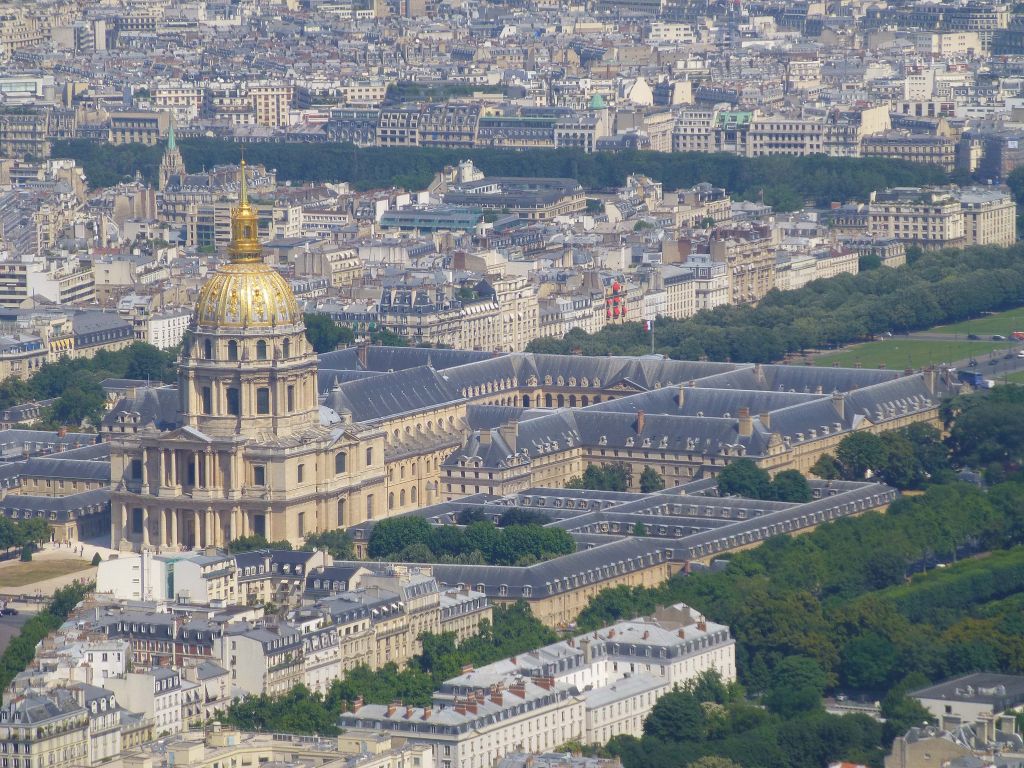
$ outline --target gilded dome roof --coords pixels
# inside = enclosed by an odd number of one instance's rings
[[[302,321],[302,315],[292,290],[287,282],[276,270],[262,262],[237,263],[233,262],[219,267],[214,275],[203,285],[196,309],[197,324],[201,326],[242,328],[247,327],[268,327],[296,325]]]
[[[258,217],[247,196],[244,159],[241,164],[241,179],[239,205],[231,211],[232,240],[228,248],[230,263],[220,266],[202,288],[196,308],[197,325],[201,327],[228,328],[253,328],[297,325],[302,322],[302,315],[291,287],[279,273],[263,261],[261,244],[258,239]]]

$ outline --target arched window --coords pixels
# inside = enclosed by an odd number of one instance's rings
[[[228,359],[231,361],[238,361],[238,344],[236,340],[232,340],[228,342]]]
[[[410,497],[411,503],[415,504],[417,501],[417,490],[415,486],[413,486],[410,491]]]
[[[212,342],[209,338],[204,341],[204,358],[208,360],[213,358],[212,346]]]
[[[400,492],[400,506],[404,507],[404,506],[406,502],[406,493],[404,489],[403,488]]]
[[[552,395],[550,394],[546,394],[545,397],[545,407],[550,408],[551,408],[553,404]]]
[[[390,492],[388,496],[388,509],[393,511],[394,507],[394,502],[395,498],[393,492]]]
[[[256,354],[258,360],[267,360],[267,342],[264,340],[258,340],[256,346]]]
[[[559,408],[563,408],[565,404],[565,400],[563,395],[559,394],[557,397],[557,404]]]
[[[283,339],[283,357],[287,358],[290,357],[290,339]]]
[[[337,524],[340,528],[345,526],[345,498],[340,498],[337,502]]]
[[[528,395],[523,395],[523,407],[528,408],[530,407],[530,396]]]
[[[343,451],[337,453],[335,456],[335,470],[336,474],[344,474],[347,470],[347,454]]]

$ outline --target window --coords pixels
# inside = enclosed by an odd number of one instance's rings
[[[267,360],[267,342],[264,340],[258,340],[256,346],[256,355],[258,360]]]
[[[342,498],[337,500],[337,524],[340,528],[345,526],[345,499]]]
[[[141,480],[143,467],[141,459],[131,459],[131,478],[135,480]]]
[[[336,453],[335,458],[335,470],[336,474],[341,474],[346,472],[347,455],[344,451]]]
[[[265,486],[265,466],[261,465],[254,465],[253,470],[253,482],[255,486]]]
[[[373,519],[374,509],[374,494],[369,494],[366,498],[366,511],[367,519]]]
[[[212,392],[210,386],[204,386],[201,391],[202,411],[203,413],[208,415],[212,413]]]
[[[297,467],[297,482],[301,484],[304,480],[304,464],[299,464]]]
[[[269,388],[261,387],[256,389],[256,396],[257,414],[269,414],[270,410],[270,401]]]
[[[283,339],[283,357],[288,358],[290,355],[290,339]]]
[[[288,385],[287,390],[287,412],[293,412],[295,407],[294,400],[295,402],[295,389],[294,385]]]
[[[238,342],[233,340],[228,342],[228,359],[231,361],[238,361]]]
[[[236,416],[240,415],[240,392],[238,388],[232,387],[227,388],[227,414]]]
[[[212,347],[212,342],[209,338],[204,341],[203,351],[204,349],[204,358],[208,360],[213,358]]]
[[[366,466],[372,466],[373,460],[373,451],[372,447],[366,449]]]

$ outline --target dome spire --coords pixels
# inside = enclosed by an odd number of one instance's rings
[[[246,165],[243,157],[240,163],[240,182],[239,205],[231,210],[231,223],[232,239],[228,247],[228,252],[232,263],[245,263],[262,261],[262,248],[258,238],[258,215],[249,201],[248,195],[246,173]]]

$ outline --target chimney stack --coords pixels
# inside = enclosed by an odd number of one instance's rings
[[[461,668],[461,674],[467,674],[473,672],[474,668],[472,664],[468,663],[469,664],[464,664]]]
[[[358,712],[360,708],[364,705],[364,698],[360,694],[352,703],[352,712]]]
[[[487,428],[484,428],[479,431],[479,442],[481,446],[489,446],[491,443],[491,430]]]
[[[841,419],[845,419],[845,397],[844,393],[838,391],[834,391],[831,397],[833,405]]]
[[[644,429],[645,423],[645,413],[642,409],[637,412],[636,423],[636,430],[638,435],[642,433]]]
[[[514,420],[499,426],[498,431],[500,436],[508,446],[513,453],[517,450],[518,422]]]
[[[753,431],[752,420],[750,413],[749,408],[745,407],[740,407],[738,413],[738,425],[739,435],[742,437],[750,437]]]
[[[771,425],[771,416],[769,412],[763,412],[758,414],[758,418],[763,426],[770,431]]]
[[[406,705],[405,719],[412,719],[414,709],[412,705]]]
[[[679,409],[683,408],[685,401],[685,389],[683,383],[680,383],[677,387],[676,403]]]
[[[386,716],[390,717],[394,715],[398,708],[401,702],[396,701],[392,701],[388,706],[386,712]]]
[[[432,714],[432,707],[428,706],[424,708],[422,719],[428,721]]]

